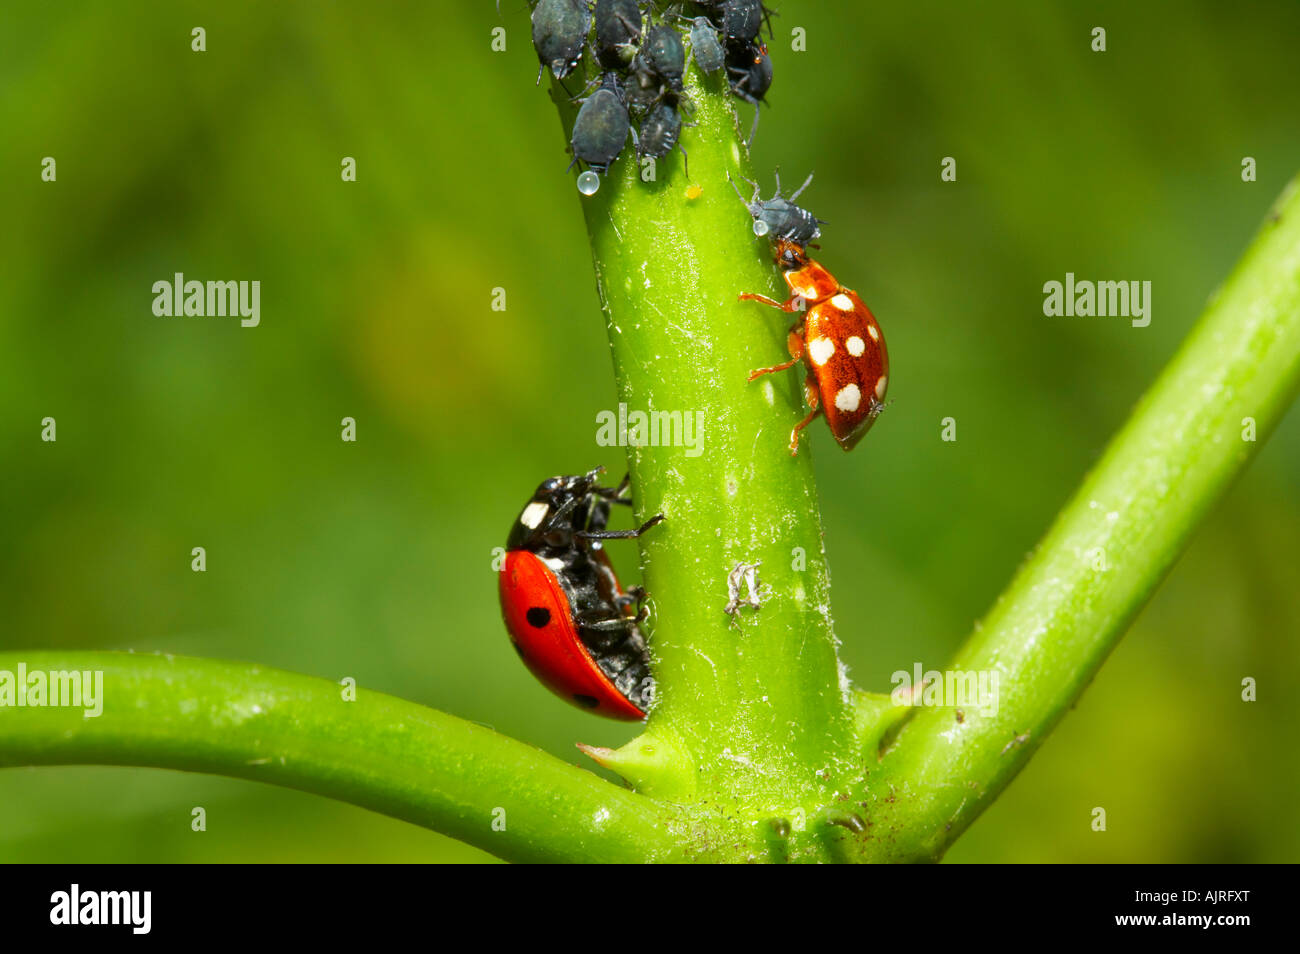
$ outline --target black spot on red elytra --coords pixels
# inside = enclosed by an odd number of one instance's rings
[[[594,709],[599,706],[599,701],[595,698],[588,695],[580,694],[574,694],[574,700],[580,705],[586,708]]]
[[[544,607],[531,607],[526,612],[526,619],[529,624],[535,628],[542,628],[549,624],[551,618],[551,614],[550,610]]]

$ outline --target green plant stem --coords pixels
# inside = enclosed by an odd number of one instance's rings
[[[105,652],[0,653],[0,671],[88,671],[103,672],[103,712],[88,719],[80,708],[0,707],[0,766],[74,764],[137,765],[221,774],[280,785],[334,798],[441,831],[511,861],[643,861],[679,859],[682,851],[679,813],[487,728],[377,692],[357,689],[355,701],[345,702],[340,684],[257,666],[193,658]]]
[[[997,671],[1002,686],[996,714],[967,707],[959,724],[951,708],[916,709],[869,779],[878,858],[894,860],[936,859],[1017,773],[1080,694],[1205,517],[1277,425],[1300,386],[1300,188],[1293,182],[1182,348],[1144,398],[1031,557],[952,664],[954,671]],[[1245,439],[1252,420],[1255,440]]]
[[[721,77],[706,78],[691,68],[687,88],[696,125],[682,134],[689,156],[689,178],[679,153],[658,162],[653,183],[644,181],[630,147],[593,197],[582,199],[618,385],[618,398],[630,411],[679,413],[702,423],[702,443],[696,449],[668,439],[628,449],[639,519],[662,512],[668,520],[641,539],[645,583],[652,596],[652,647],[661,694],[646,736],[621,752],[616,768],[645,791],[757,815],[813,810],[834,800],[861,770],[852,750],[852,709],[841,691],[812,463],[812,430],[797,458],[788,449],[791,429],[804,415],[800,370],[748,382],[750,370],[784,361],[790,316],[753,302],[737,302],[737,293],[751,291],[786,298],[767,242],[753,235],[751,218],[727,179],[753,176],[737,130],[733,102]],[[727,575],[739,563],[761,563],[762,608],[727,616]],[[561,103],[563,127],[571,126],[570,111]]]

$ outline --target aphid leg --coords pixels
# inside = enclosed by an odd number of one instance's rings
[[[793,202],[811,183],[813,179],[813,173],[810,174],[802,185],[789,197],[789,201]]]
[[[759,123],[760,111],[757,101],[755,104],[755,114],[750,133],[745,141],[746,149],[750,148],[756,136]]]
[[[758,202],[760,191],[760,186],[755,182],[744,177],[739,177],[745,182],[754,187],[754,192],[750,200],[746,201],[732,177],[729,171],[727,175],[728,180],[741,202],[748,207]]]

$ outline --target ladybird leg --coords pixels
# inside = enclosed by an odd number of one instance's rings
[[[801,311],[806,307],[805,301],[801,296],[793,295],[783,303],[769,297],[754,293],[743,293],[738,296],[739,301],[751,300],[757,301],[782,310],[788,313],[793,313]]]
[[[577,506],[580,501],[578,498],[571,498],[549,515],[545,525],[548,529],[543,532],[550,532],[551,528],[562,525],[568,519],[570,514]]]
[[[608,521],[610,514],[610,500],[602,498],[597,498],[585,523],[585,530],[595,532],[603,531]]]
[[[618,596],[613,601],[620,611],[627,615],[627,610],[635,608],[632,617],[635,622],[641,622],[648,618],[649,612],[648,607],[643,605],[647,595],[643,587],[634,586]]]
[[[819,407],[807,415],[793,430],[791,436],[790,450],[792,456],[797,455],[802,430],[822,413],[822,409]]]
[[[593,487],[591,492],[600,496],[611,503],[629,505],[633,504],[631,498],[626,495],[630,485],[630,473],[626,475],[616,488]]]
[[[788,350],[791,355],[791,360],[781,364],[767,368],[757,369],[751,372],[747,380],[751,382],[763,374],[777,372],[789,369],[799,362],[803,356],[804,341],[802,333],[802,320],[794,324],[787,335],[787,344]]]
[[[751,382],[761,375],[787,370],[799,362],[800,357],[795,357],[781,364],[765,368],[756,369],[750,372],[748,379]]]
[[[623,610],[641,603],[645,597],[645,592],[643,588],[639,586],[628,587],[626,591],[615,597],[613,601],[618,608]]]
[[[790,448],[792,457],[797,455],[802,430],[822,413],[815,380],[811,374],[805,380],[805,399],[812,411],[792,430]]]
[[[629,588],[626,593],[634,598],[635,604],[637,611],[635,618],[638,622],[644,621],[649,615],[649,608],[645,603],[648,598],[648,592],[641,586],[637,585]]]
[[[615,531],[589,531],[585,530],[575,532],[574,536],[578,538],[592,540],[625,539],[637,538],[643,534],[652,527],[666,519],[663,514],[658,514],[636,529]]]
[[[575,620],[581,628],[598,632],[604,632],[625,631],[637,622],[633,618],[626,616],[604,617],[588,617],[580,614],[575,617]]]

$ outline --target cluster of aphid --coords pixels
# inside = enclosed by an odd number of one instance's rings
[[[692,4],[700,15],[685,17],[682,2],[656,23],[647,0],[595,0],[594,9],[587,0],[538,0],[532,12],[532,39],[541,64],[537,81],[547,67],[559,82],[575,70],[589,49],[601,73],[575,101],[581,104],[570,137],[571,161],[588,167],[578,178],[578,190],[588,196],[599,190],[600,178],[622,151],[630,134],[639,158],[663,159],[676,147],[686,154],[680,143],[684,112],[692,109],[682,84],[687,62],[687,41],[675,22],[686,24],[690,56],[705,75],[725,70],[731,92],[756,108],[750,141],[757,130],[759,106],[772,83],[772,65],[759,33],[769,13],[760,0],[702,0]]]

